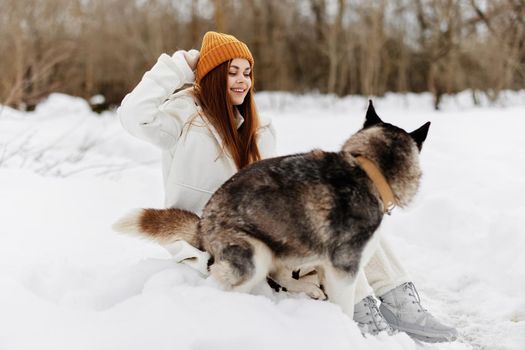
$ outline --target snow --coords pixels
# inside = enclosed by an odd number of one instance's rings
[[[298,295],[276,293],[262,284],[250,295],[223,291],[189,266],[174,263],[164,249],[152,243],[112,232],[110,224],[134,207],[161,207],[163,200],[159,153],[155,148],[126,134],[112,112],[94,114],[84,100],[54,93],[29,114],[0,106],[0,349],[300,349],[525,349],[525,202],[525,137],[525,92],[507,92],[496,106],[484,100],[480,106],[473,106],[468,92],[444,99],[442,112],[432,111],[431,95],[389,95],[373,100],[380,117],[411,131],[429,120],[433,122],[422,152],[423,185],[410,209],[396,211],[385,221],[384,230],[415,281],[425,306],[443,322],[456,326],[461,334],[457,342],[441,344],[415,343],[404,334],[361,337],[356,325],[337,306]],[[339,98],[316,94],[259,93],[257,99],[260,112],[272,117],[278,133],[278,153],[283,154],[318,148],[336,151],[347,137],[362,126],[367,99],[360,97]]]

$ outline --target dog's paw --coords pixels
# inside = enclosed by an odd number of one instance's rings
[[[320,287],[315,284],[311,283],[305,283],[304,285],[303,292],[307,294],[310,298],[317,300],[326,300],[327,298],[326,294],[324,292]]]

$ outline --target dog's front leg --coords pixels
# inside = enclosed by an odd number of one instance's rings
[[[337,269],[332,264],[328,264],[322,268],[322,273],[319,274],[325,291],[330,301],[338,305],[342,308],[343,312],[353,319],[356,278],[347,272]]]
[[[319,300],[325,300],[326,296],[322,289],[313,281],[319,282],[316,275],[312,275],[312,278],[305,277],[298,279],[292,278],[292,270],[286,268],[282,266],[278,266],[270,275],[276,282],[290,292],[294,292],[298,293],[303,292],[307,294],[311,298]]]

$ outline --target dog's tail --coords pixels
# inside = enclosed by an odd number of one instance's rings
[[[196,248],[201,248],[201,242],[198,233],[198,224],[200,220],[199,216],[189,211],[173,208],[167,209],[136,209],[126,215],[113,224],[113,229],[118,232],[136,235],[154,240],[163,245],[179,240],[184,240]]]

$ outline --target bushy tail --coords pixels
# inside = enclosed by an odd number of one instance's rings
[[[184,240],[195,247],[200,248],[201,244],[198,234],[197,229],[200,218],[194,213],[185,210],[173,208],[167,209],[136,209],[131,212],[120,219],[112,226],[115,231],[139,236],[152,239],[162,244],[168,244],[177,240]]]

